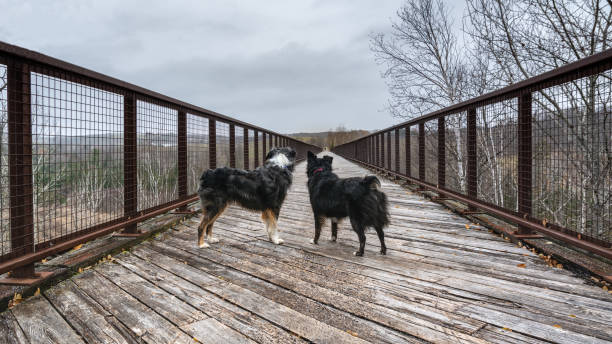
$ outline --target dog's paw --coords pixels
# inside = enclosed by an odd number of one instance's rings
[[[382,255],[386,255],[386,248],[384,248],[380,250],[380,254]]]
[[[313,239],[311,239],[310,242],[311,244],[316,245],[318,244],[317,241],[316,241]]]
[[[357,251],[356,250],[353,254],[356,256],[363,256],[363,252]]]
[[[218,243],[219,241],[219,239],[218,238],[210,237],[209,236],[208,241],[211,244]]]
[[[211,246],[206,242],[203,243],[197,246],[200,248],[207,248]]]
[[[276,239],[272,239],[272,242],[277,245],[280,245],[284,243],[284,240],[279,238],[274,238]]]

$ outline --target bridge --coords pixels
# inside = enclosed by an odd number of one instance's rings
[[[322,153],[319,147],[18,47],[0,42],[1,164],[0,295],[4,312],[0,313],[0,343],[194,343],[244,342],[519,343],[604,343],[612,341],[612,295],[607,288],[611,281],[611,132],[610,104],[612,51],[607,51],[515,85],[372,134]],[[258,215],[232,205],[214,225],[220,242],[207,249],[197,249],[197,176],[206,168],[228,166],[248,169],[260,166],[269,147],[294,146],[300,160],[278,223],[283,245],[270,244]],[[343,178],[378,173],[388,198],[392,224],[386,229],[387,256],[379,256],[377,235],[368,232],[364,258],[351,255],[358,243],[348,221],[340,223],[337,243],[328,242],[329,226],[324,227],[319,245],[309,244],[315,230],[307,190],[304,158],[307,150],[334,156],[334,171]],[[571,95],[593,94],[585,108],[577,107]]]

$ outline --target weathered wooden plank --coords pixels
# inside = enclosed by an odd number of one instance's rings
[[[305,315],[347,332],[359,329],[358,336],[363,339],[374,342],[389,343],[417,343],[421,341],[371,322],[347,314],[333,308],[297,294],[293,292],[240,272],[230,268],[226,268],[213,262],[209,262],[205,264],[197,264],[198,268],[222,279],[259,294],[275,302],[291,308]],[[170,271],[178,273],[177,269],[191,266],[176,263],[188,259],[193,263],[194,259],[185,253],[173,248],[167,250],[153,245],[154,250],[141,247],[133,253],[157,264]],[[192,280],[188,276],[189,280],[197,284],[197,280]],[[193,276],[202,275],[201,271]],[[202,261],[197,256],[195,260]]]
[[[161,315],[176,326],[181,328],[186,325],[208,318],[207,316],[197,309],[179,299],[175,296],[157,287],[153,284],[120,265],[113,263],[105,263],[100,265],[96,266],[95,270],[110,280],[115,284],[145,305]]]
[[[29,342],[11,311],[7,311],[0,314],[0,343],[5,344],[24,344]]]
[[[72,279],[78,287],[103,306],[141,339],[145,342],[150,343],[193,343],[193,339],[174,325],[127,293],[98,273],[92,270],[88,270],[77,276]]]
[[[239,344],[256,343],[238,332],[230,328],[216,320],[208,317],[207,319],[196,322],[182,327],[184,331],[190,334],[197,342],[215,344],[220,343],[235,343]]]
[[[266,267],[254,264],[246,260],[225,255],[219,252],[210,252],[213,250],[199,250],[184,248],[184,250],[218,263],[253,275],[265,280],[293,290],[303,295],[323,303],[330,304],[337,308],[358,316],[368,318],[384,325],[420,338],[431,341],[446,341],[459,338],[467,342],[478,342],[475,338],[451,328],[446,328],[435,323],[418,317],[410,316],[398,311],[373,304],[330,290],[308,283],[280,271],[274,271]],[[177,249],[186,246],[184,241],[179,241],[175,238],[171,238],[159,245],[169,250],[165,243],[176,245]],[[458,319],[453,319],[453,322],[459,323]]]
[[[287,264],[289,270],[296,268],[318,274],[320,276],[319,280],[333,280],[349,287],[353,283],[366,289],[377,289],[376,298],[382,298],[381,302],[394,303],[386,298],[398,298],[410,300],[441,309],[447,312],[452,312],[463,305],[472,303],[526,318],[544,324],[552,325],[556,324],[578,333],[589,333],[595,337],[606,338],[612,335],[612,328],[591,319],[584,319],[568,312],[572,311],[561,307],[556,308],[556,312],[540,308],[536,308],[531,304],[524,304],[508,303],[504,304],[493,298],[489,300],[476,299],[473,295],[468,295],[458,300],[454,297],[448,297],[449,293],[455,291],[451,288],[446,288],[442,286],[438,289],[433,288],[417,289],[407,280],[397,280],[395,275],[388,275],[388,277],[380,277],[386,273],[379,271],[370,271],[366,274],[359,274],[364,269],[356,269],[354,265],[348,266],[338,261],[328,262],[324,257],[306,254],[302,251],[286,246],[269,245],[264,241],[246,244],[231,244],[231,238],[226,238],[223,242],[227,241],[232,245],[252,253],[273,258]],[[362,297],[365,301],[368,297],[368,294]],[[223,251],[229,250],[224,246]]]
[[[78,288],[72,280],[67,280],[46,291],[45,295],[49,300],[77,332],[89,343],[138,343],[136,335],[132,333],[113,317],[114,316]]]
[[[203,289],[203,286],[223,283],[223,281],[208,274],[204,274],[199,270],[168,257],[162,256],[158,252],[147,250],[141,247],[135,250],[134,254],[124,254],[119,257],[118,262],[141,276],[154,283],[159,287],[195,307],[229,327],[260,343],[276,342],[281,343],[303,343],[304,341],[267,321],[226,301]],[[171,267],[174,273],[164,269],[162,266]],[[159,266],[149,262],[149,257]],[[144,260],[137,256],[142,254]]]
[[[11,311],[15,317],[30,343],[84,343],[83,339],[76,333],[65,320],[42,295],[31,298],[13,308]]]

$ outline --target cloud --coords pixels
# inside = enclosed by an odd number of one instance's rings
[[[384,109],[388,92],[369,48],[368,33],[389,29],[389,19],[402,4],[401,0],[375,1],[223,1],[179,1],[175,2],[139,1],[72,1],[36,2],[4,0],[1,5],[3,12],[0,16],[0,39],[62,59],[254,124],[284,133],[311,130],[324,130],[343,124],[350,128],[371,129],[389,126],[396,121]]]

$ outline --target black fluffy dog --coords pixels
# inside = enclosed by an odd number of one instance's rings
[[[236,203],[247,209],[262,212],[261,216],[266,228],[270,241],[276,244],[282,244],[283,240],[278,237],[277,228],[277,221],[281,207],[291,184],[296,152],[291,148],[272,148],[267,155],[263,166],[252,171],[248,171],[224,167],[205,171],[200,178],[199,194],[202,207],[202,218],[198,230],[198,247],[209,247],[209,244],[215,243],[219,240],[212,237],[213,225],[216,220],[223,212],[229,203]],[[208,243],[205,242],[205,233],[208,238]]]
[[[376,231],[380,241],[381,248],[380,253],[384,255],[386,251],[383,228],[389,224],[386,194],[378,190],[380,182],[376,176],[369,176],[362,178],[340,178],[332,172],[332,157],[326,156],[320,159],[309,150],[307,165],[308,186],[311,205],[313,210],[315,223],[315,235],[312,243],[317,244],[320,234],[322,223],[325,217],[332,219],[332,242],[337,239],[337,224],[340,219],[349,217],[353,230],[357,233],[360,243],[359,250],[353,253],[357,256],[363,256],[366,237],[365,233],[366,227],[373,227]]]

